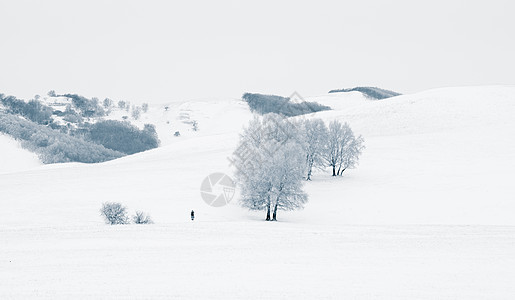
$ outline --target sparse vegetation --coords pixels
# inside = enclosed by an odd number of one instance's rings
[[[120,203],[116,202],[104,202],[100,211],[101,215],[104,219],[107,224],[114,225],[129,224],[129,219],[127,215],[127,208]]]
[[[132,219],[135,224],[152,224],[154,223],[149,215],[141,211],[136,211],[135,215],[133,215]]]

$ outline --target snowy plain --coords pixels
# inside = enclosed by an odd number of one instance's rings
[[[155,123],[163,144],[160,148],[100,164],[88,165],[80,164],[40,165],[7,137],[0,137],[2,155],[12,157],[9,166],[1,164],[0,172],[0,298],[13,299],[41,298],[150,299],[190,298],[237,299],[247,298],[336,299],[513,299],[515,295],[515,189],[513,183],[515,164],[515,86],[439,89],[382,100],[369,100],[357,92],[330,94],[305,98],[334,108],[308,116],[348,122],[356,133],[364,135],[366,148],[357,169],[347,171],[343,177],[333,179],[327,171],[318,171],[304,187],[311,198],[303,211],[279,212],[277,222],[264,222],[264,213],[248,212],[237,205],[237,197],[225,207],[211,208],[201,200],[199,189],[202,178],[214,172],[233,173],[227,158],[235,148],[241,128],[253,117],[245,103],[237,99],[192,101],[151,107],[141,120]],[[141,210],[150,213],[156,224],[112,226],[105,225],[99,215],[101,202],[120,201],[132,211]],[[198,120],[200,131],[190,129],[189,120]],[[197,217],[193,223],[188,216],[193,208]],[[172,136],[179,129],[182,137]]]

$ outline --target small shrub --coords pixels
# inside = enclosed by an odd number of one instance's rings
[[[106,223],[112,225],[125,224],[129,224],[126,207],[119,203],[115,202],[104,202],[101,209],[101,214],[104,218]]]
[[[149,215],[141,211],[136,211],[135,215],[132,217],[135,224],[153,224],[153,222]]]

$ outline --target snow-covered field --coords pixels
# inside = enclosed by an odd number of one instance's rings
[[[515,87],[443,88],[379,101],[365,99],[358,93],[331,94],[307,98],[330,106],[335,110],[314,114],[327,121],[337,119],[348,122],[355,131],[364,136],[366,149],[357,169],[347,171],[342,178],[331,178],[328,172],[318,172],[306,186],[310,199],[304,211],[278,213],[279,222],[263,222],[264,214],[249,212],[239,207],[235,200],[225,207],[213,209],[201,200],[199,188],[202,178],[214,172],[231,172],[227,158],[234,149],[241,127],[252,117],[247,107],[238,100],[199,101],[172,104],[167,112],[161,107],[152,107],[142,120],[154,120],[163,143],[161,148],[105,163],[92,165],[72,164],[38,166],[33,160],[28,167],[0,170],[0,298],[62,298],[130,298],[199,298],[231,299],[254,298],[415,299],[513,299],[515,295],[515,188],[512,184],[515,166]],[[156,225],[105,226],[98,213],[103,201],[120,201],[132,211],[141,210],[150,213]],[[5,136],[1,146],[3,156],[21,150]],[[194,133],[184,119],[198,120],[200,131]],[[188,218],[192,208],[196,213],[195,222]],[[175,130],[181,130],[181,138],[172,137]],[[24,157],[17,161],[31,161]]]

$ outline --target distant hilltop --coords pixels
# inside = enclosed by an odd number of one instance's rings
[[[353,87],[355,88],[331,90],[329,93],[350,92],[356,91],[360,92],[367,97],[370,98],[379,100],[401,95],[400,93],[375,87]]]

